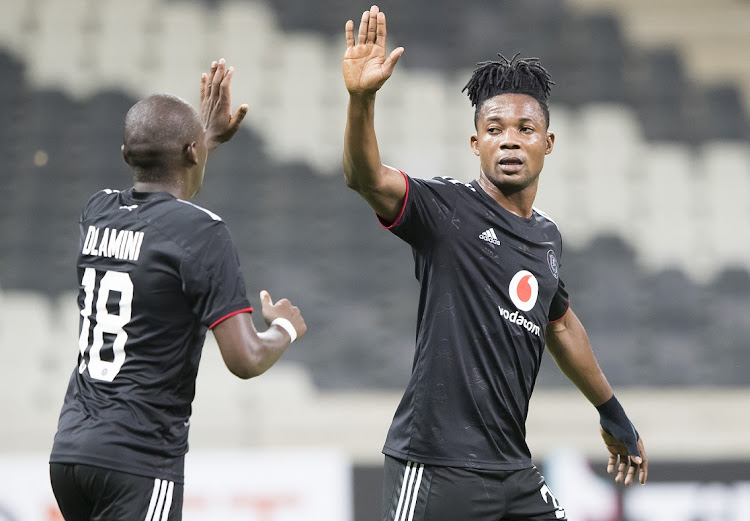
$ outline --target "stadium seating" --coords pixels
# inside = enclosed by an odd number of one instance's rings
[[[167,90],[196,102],[200,74],[212,59],[223,55],[235,66],[234,101],[251,104],[246,128],[210,160],[205,188],[196,201],[223,216],[237,241],[251,299],[264,287],[275,296],[292,295],[307,314],[310,349],[290,350],[287,358],[307,366],[320,388],[401,388],[410,371],[417,293],[408,247],[380,229],[368,207],[344,186],[339,169],[346,96],[340,77],[343,21],[360,13],[344,0],[219,1],[109,0],[97,2],[42,0],[30,3],[11,1],[0,21],[0,151],[8,164],[0,192],[0,286],[6,292],[32,292],[37,302],[69,318],[64,327],[56,320],[39,323],[30,341],[51,361],[53,377],[64,381],[75,354],[75,270],[78,214],[87,197],[97,189],[127,187],[130,175],[119,154],[124,113],[140,96]],[[472,130],[472,109],[461,91],[475,63],[500,52],[540,56],[555,78],[551,122],[558,139],[542,176],[538,204],[560,224],[565,240],[563,273],[611,380],[621,385],[742,384],[745,376],[727,362],[702,364],[713,357],[707,334],[721,330],[720,352],[747,362],[746,330],[740,310],[747,309],[747,293],[731,290],[747,284],[750,246],[737,232],[750,226],[750,173],[747,77],[733,71],[718,50],[714,75],[697,72],[696,55],[673,23],[658,42],[615,2],[602,0],[479,1],[459,8],[453,3],[387,0],[390,44],[407,47],[398,69],[378,98],[376,125],[384,161],[419,177],[447,175],[466,181],[476,177],[479,164],[467,146]],[[546,359],[540,385],[560,385],[562,378]],[[60,334],[66,337],[65,363],[48,348]],[[714,16],[699,9],[710,23],[699,31],[702,41],[716,36]],[[2,311],[22,301],[11,296],[0,300]],[[729,10],[741,21],[748,11],[738,4]],[[730,23],[727,38],[747,42]],[[229,387],[212,390],[222,396],[235,392]],[[668,9],[646,3],[659,14]],[[683,23],[695,29],[693,15]]]

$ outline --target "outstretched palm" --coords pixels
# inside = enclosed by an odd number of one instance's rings
[[[227,66],[226,61],[222,58],[218,62],[214,61],[208,73],[203,73],[201,78],[200,99],[201,118],[204,125],[209,153],[221,144],[228,141],[235,135],[248,111],[248,107],[245,103],[239,107],[236,113],[232,117],[231,106],[230,86],[234,69]]]
[[[379,11],[378,6],[373,6],[370,10],[363,13],[355,43],[354,24],[350,19],[346,24],[346,49],[343,60],[343,72],[346,88],[352,94],[372,93],[378,90],[391,75],[396,64],[404,49],[400,47],[394,50],[387,57],[385,48],[386,40],[386,23],[385,14]]]

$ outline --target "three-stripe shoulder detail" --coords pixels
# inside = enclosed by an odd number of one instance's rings
[[[546,213],[540,209],[536,207],[533,207],[533,210],[539,214],[541,216],[549,221],[553,224],[559,229],[559,227],[555,220],[554,220]]]
[[[205,213],[210,216],[212,220],[218,221],[222,221],[221,217],[214,213],[209,210],[208,210],[189,201],[178,199],[176,200],[180,202],[186,204],[195,208]]]

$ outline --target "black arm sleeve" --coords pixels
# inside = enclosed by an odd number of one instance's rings
[[[554,322],[561,319],[567,312],[570,306],[569,297],[562,279],[558,279],[558,289],[551,302],[548,317],[550,322]]]

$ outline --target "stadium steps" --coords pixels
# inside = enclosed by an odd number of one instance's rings
[[[341,41],[307,32],[281,30],[273,10],[258,3],[223,2],[208,16],[204,27],[190,18],[206,12],[190,6],[179,7],[175,20],[185,20],[185,28],[210,34],[226,26],[227,41],[233,42],[226,57],[237,66],[234,103],[246,101],[252,106],[247,125],[258,133],[242,132],[211,161],[207,187],[200,200],[225,218],[236,236],[248,280],[266,282],[280,294],[300,295],[302,309],[311,309],[310,321],[322,328],[308,336],[315,349],[291,352],[289,356],[314,368],[316,383],[325,386],[393,385],[408,375],[415,308],[400,291],[415,286],[412,274],[401,265],[410,262],[408,248],[380,231],[364,203],[345,189],[340,176],[340,153],[346,96],[340,77]],[[634,296],[606,283],[623,280],[645,294],[642,280],[678,267],[690,276],[686,283],[711,284],[733,266],[748,267],[745,245],[734,236],[750,224],[741,202],[750,200],[746,144],[711,141],[690,145],[683,139],[652,143],[633,108],[618,102],[552,106],[552,128],[559,138],[543,174],[538,204],[559,222],[565,237],[565,263],[579,302],[603,302],[618,294],[629,309]],[[119,155],[123,114],[136,98],[157,90],[171,90],[195,102],[199,76],[213,55],[182,65],[193,70],[192,80],[155,70],[183,51],[161,45],[165,34],[181,35],[179,25],[163,25],[175,3],[136,0],[136,21],[123,23],[144,37],[127,40],[133,45],[111,57],[109,68],[119,62],[128,73],[111,76],[101,61],[105,55],[79,44],[65,43],[73,56],[58,55],[51,86],[35,76],[34,66],[11,56],[0,64],[11,97],[1,101],[14,110],[8,141],[13,159],[2,222],[3,256],[0,260],[0,284],[52,294],[74,286],[70,247],[77,238],[61,230],[73,227],[84,200],[95,188],[127,186],[128,172]],[[473,130],[469,103],[460,92],[470,72],[414,69],[405,61],[379,97],[376,123],[385,161],[418,177],[448,175],[467,181],[477,176],[478,162],[467,146]],[[616,376],[624,382],[662,378],[632,360],[648,359],[642,350],[632,332],[607,329],[608,322],[621,323],[623,308],[612,306],[602,309],[582,309],[582,315],[593,317],[592,337],[629,370]],[[111,1],[83,14],[80,1],[70,7],[84,18],[87,29],[77,37],[68,27],[52,28],[59,37],[84,39],[111,29],[118,2]],[[39,211],[37,194],[48,193],[63,206],[53,217],[59,242],[42,243],[27,231],[40,228],[51,219]],[[47,26],[23,10],[10,51]],[[737,315],[725,314],[726,352],[735,353],[743,331]],[[687,350],[690,356],[706,356],[691,338],[664,339],[664,343]],[[48,147],[52,161],[43,169],[29,167],[35,150]],[[378,277],[364,278],[359,267],[366,264],[374,274],[388,273],[398,290],[388,290]],[[348,295],[347,305],[331,320],[327,306],[337,295]],[[649,366],[663,370],[665,379],[678,380],[665,355]],[[627,247],[612,246],[602,235],[628,238]],[[679,73],[679,62],[667,53],[659,57]],[[623,322],[637,329],[643,317],[632,314]],[[594,284],[607,290],[587,296],[584,288]],[[92,55],[90,67],[68,59]],[[356,366],[368,366],[368,374],[352,373]],[[668,88],[654,96],[657,103],[670,93]],[[23,123],[27,111],[34,123],[28,129]],[[732,186],[732,193],[722,198],[721,187]],[[69,81],[59,73],[85,75]],[[32,264],[27,260],[37,253],[46,255]],[[270,224],[260,217],[272,214],[278,217]],[[311,73],[324,78],[305,84]],[[39,0],[39,9],[57,0]],[[248,288],[253,301],[259,288]],[[41,280],[38,271],[55,275]],[[649,81],[657,83],[659,67]],[[341,345],[352,349],[342,356]],[[147,11],[155,21],[145,22]]]
[[[739,65],[747,61],[747,55],[750,50],[750,4],[737,0],[714,0],[710,2],[703,0],[639,0],[624,2],[613,0],[567,0],[570,5],[585,12],[603,12],[616,13],[629,40],[639,45],[650,48],[670,46],[679,50],[690,77],[708,85],[726,82],[739,86],[743,94],[745,111],[750,111],[750,69]]]
[[[93,140],[103,145],[65,165],[70,182],[62,200],[79,207],[82,202],[74,195],[90,186],[122,186],[126,170],[119,160],[107,160],[120,145],[122,116],[135,98],[157,90],[173,91],[195,102],[199,75],[211,58],[223,53],[217,31],[232,45],[225,48],[236,55],[235,101],[249,101],[252,107],[247,123],[261,134],[260,149],[281,164],[308,163],[316,173],[338,175],[346,96],[340,78],[341,43],[309,32],[284,33],[274,10],[261,3],[222,2],[210,12],[199,3],[138,0],[118,33],[114,19],[123,16],[122,3],[76,1],[62,8],[59,0],[40,0],[37,11],[18,9],[11,14],[18,26],[2,25],[2,41],[21,42],[35,38],[30,54],[40,60],[27,63],[23,74],[10,62],[11,75],[24,74],[35,90],[48,83],[58,87],[46,89],[56,121],[64,122],[74,115],[75,123],[59,133],[66,147],[75,148],[74,139]],[[649,129],[662,125],[694,160],[686,164],[694,171],[705,151],[720,145],[725,152],[720,162],[725,181],[736,187],[731,195],[737,203],[746,197],[750,167],[743,158],[745,143],[706,142],[697,146],[691,129],[719,120],[719,127],[728,127],[729,115],[713,118],[705,115],[698,125],[690,125],[683,105],[670,100],[682,81],[680,63],[670,51],[648,51],[653,69],[641,69],[637,79],[646,86],[639,93],[651,118],[645,128],[634,119],[632,110],[617,102],[553,107],[552,128],[558,127],[558,143],[545,172],[538,204],[562,225],[569,245],[584,246],[598,234],[619,234],[635,245],[648,265],[661,266],[662,259],[672,258],[670,242],[639,237],[636,229],[666,230],[671,219],[691,223],[702,216],[692,229],[716,229],[723,220],[718,200],[697,212],[676,216],[660,213],[653,198],[641,196],[652,181],[639,170],[655,171],[648,166],[652,139]],[[478,164],[467,144],[472,131],[470,106],[460,92],[470,71],[441,72],[402,67],[379,95],[376,123],[384,161],[420,178],[443,174],[467,181],[477,176]],[[684,267],[705,280],[727,263],[743,263],[744,250],[728,237],[714,234],[719,261],[683,262]],[[50,154],[58,140],[45,137],[46,128],[53,128],[42,104],[29,129],[26,121],[8,141],[33,145]],[[606,17],[579,22],[584,35],[576,40],[567,32],[571,55],[582,56],[589,39],[616,29]],[[11,174],[18,178],[18,195],[10,207],[17,208],[33,191],[20,190],[41,174],[27,178],[18,172]],[[622,52],[618,36],[609,36],[606,52],[588,57],[595,63]],[[128,48],[117,50],[115,33],[124,36],[126,30],[143,37],[128,39]],[[86,45],[92,38],[109,40],[109,59],[97,45]],[[32,97],[30,108],[38,106],[41,94],[16,90],[14,96]],[[231,192],[218,202],[240,210],[244,201],[233,201]],[[14,148],[26,165],[36,148]],[[736,203],[731,212],[742,223],[750,223]],[[61,55],[53,42],[64,39],[68,55]],[[64,149],[54,153],[47,173],[60,166],[55,159]],[[551,17],[536,15],[542,25],[552,27]],[[115,83],[125,94],[101,90]],[[702,191],[692,183],[691,199],[697,199]],[[534,14],[533,6],[521,8],[520,14]],[[54,24],[57,15],[70,24]],[[645,226],[643,214],[656,220]],[[120,63],[120,73],[110,76]]]

